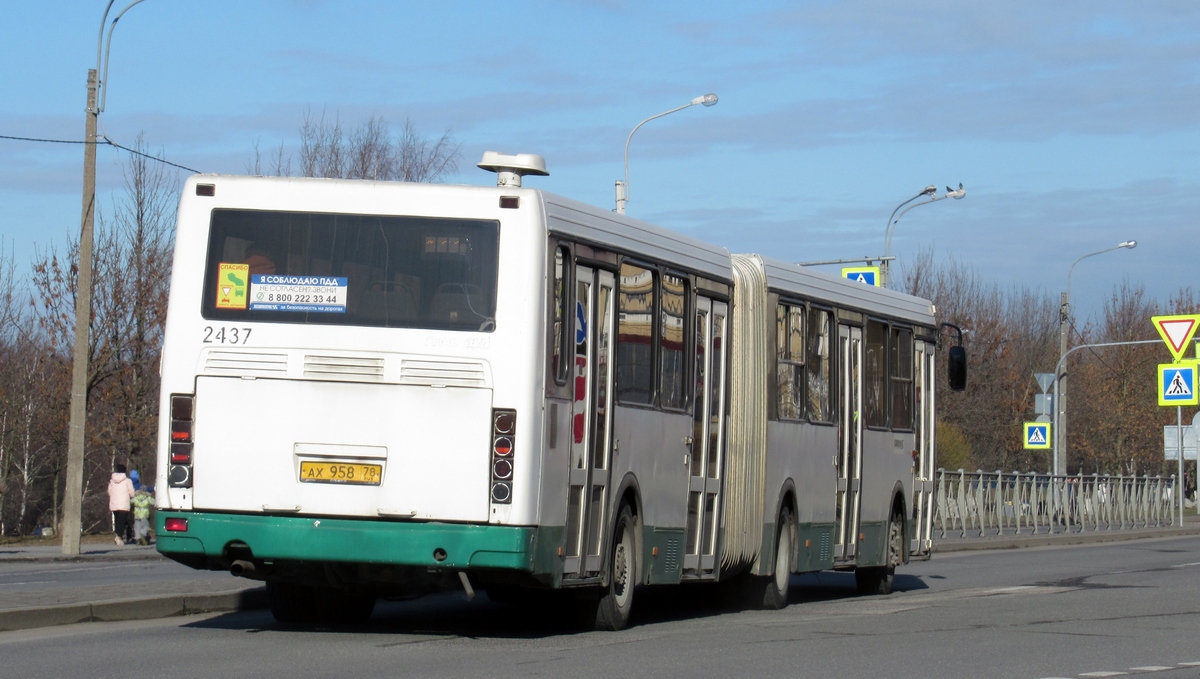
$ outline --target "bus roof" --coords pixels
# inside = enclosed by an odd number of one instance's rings
[[[914,324],[932,327],[936,324],[932,302],[890,289],[870,286],[796,264],[755,255],[744,255],[760,259],[765,273],[768,289],[785,294],[791,293],[801,297],[842,307],[908,321]]]
[[[548,228],[553,232],[623,251],[627,254],[642,254],[649,258],[673,264],[716,280],[728,282],[732,280],[730,254],[726,249],[674,231],[557,195],[540,191],[545,207]]]

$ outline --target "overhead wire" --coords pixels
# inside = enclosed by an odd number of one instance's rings
[[[102,140],[91,141],[81,140],[66,140],[26,137],[7,135],[0,135],[0,139],[46,143],[73,144],[86,144],[109,145],[132,154],[195,173],[199,175],[200,171],[183,165],[124,146],[113,141],[106,136],[102,135]]]

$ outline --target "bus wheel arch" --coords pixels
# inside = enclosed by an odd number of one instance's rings
[[[797,568],[797,512],[796,493],[793,481],[789,478],[782,486],[776,504],[774,539],[770,544],[771,552],[768,563],[772,564],[770,571],[757,579],[760,583],[753,603],[762,608],[772,610],[778,610],[787,607],[790,593],[790,576]]]
[[[638,570],[639,575],[643,578],[647,577],[642,567],[643,555],[641,551],[645,543],[644,536],[640,533],[646,529],[646,523],[642,514],[641,491],[636,475],[628,471],[617,486],[617,492],[613,495],[616,499],[612,506],[612,519],[609,524],[609,537],[615,531],[616,521],[623,507],[629,507],[637,526],[634,536]],[[607,584],[608,569],[606,564],[604,580]],[[638,584],[649,584],[643,581]]]
[[[895,484],[889,517],[889,534],[885,543],[883,557],[885,565],[896,555],[900,559],[893,565],[909,564],[908,537],[910,533],[910,527],[907,520],[908,514],[906,510],[905,491],[900,481]],[[898,520],[900,535],[899,551],[894,554],[890,552],[889,547],[896,546],[891,544],[893,536],[891,534],[893,523]]]
[[[617,631],[625,628],[628,624],[633,605],[635,589],[639,583],[640,565],[640,551],[639,521],[632,505],[623,494],[610,533],[611,541],[608,545],[604,579],[599,598],[595,606],[595,629]]]

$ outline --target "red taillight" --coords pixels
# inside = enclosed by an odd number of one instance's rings
[[[188,528],[188,522],[186,518],[170,517],[165,519],[165,523],[164,524],[165,530],[172,532],[186,532]]]
[[[512,452],[513,446],[511,437],[497,437],[494,442],[494,452],[500,456],[509,456]]]
[[[192,447],[191,444],[175,443],[171,445],[171,456],[170,460],[172,464],[190,464]]]

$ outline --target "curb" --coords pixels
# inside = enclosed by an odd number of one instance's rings
[[[168,559],[156,550],[119,552],[86,553],[77,555],[26,555],[18,553],[0,551],[0,563],[68,562],[119,561],[164,560]]]
[[[1093,544],[1160,538],[1174,538],[1200,535],[1200,525],[1180,528],[1164,528],[1133,530],[1094,531],[1075,533],[1065,533],[993,536],[969,538],[949,538],[943,542],[935,539],[933,546],[933,554],[990,550],[1015,549],[1052,546],[1063,546]]]
[[[212,612],[234,612],[266,608],[268,604],[264,586],[253,588],[206,594],[153,596],[103,602],[12,609],[0,611],[0,632],[22,630],[87,622],[108,622],[152,619]]]

